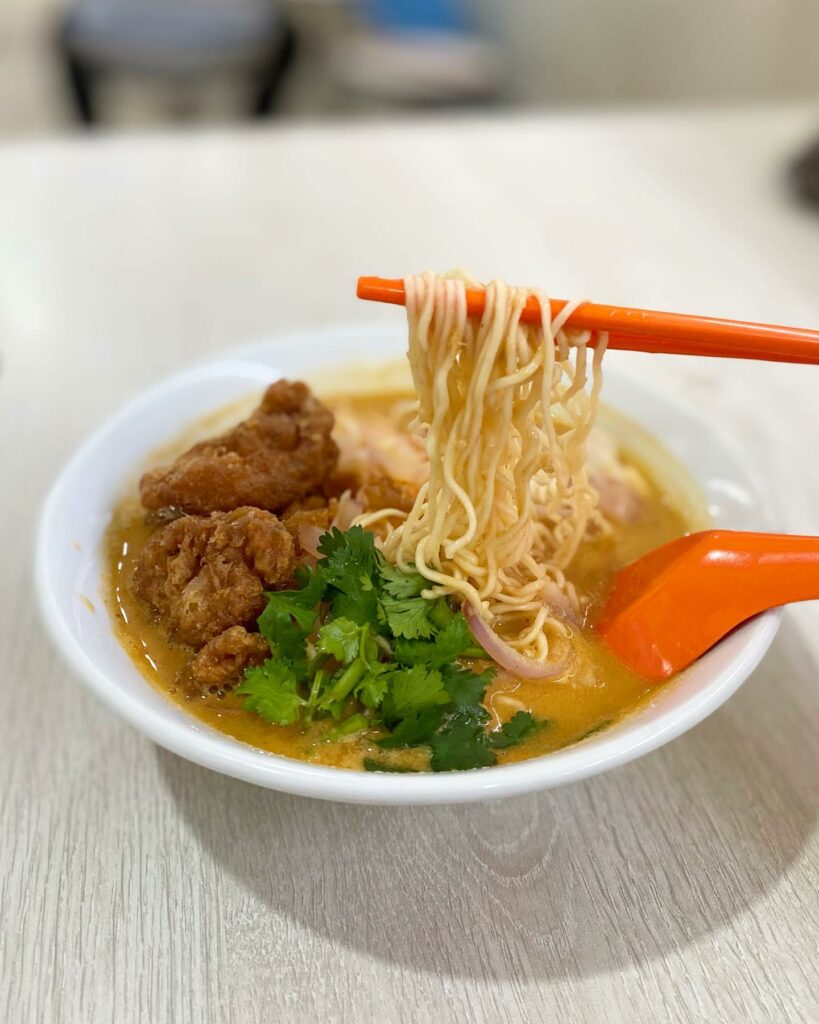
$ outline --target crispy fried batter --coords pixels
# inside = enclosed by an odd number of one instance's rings
[[[389,508],[408,513],[412,509],[418,489],[415,483],[394,479],[386,475],[380,475],[357,487],[354,498],[348,491],[340,499],[333,498],[325,499],[317,494],[293,503],[282,513],[283,523],[293,536],[296,546],[297,557],[315,556],[318,539],[335,522],[341,530],[349,528],[350,521],[361,512],[371,512]]]
[[[333,427],[333,414],[313,396],[304,383],[279,381],[268,388],[259,407],[250,418],[220,437],[199,443],[177,459],[171,466],[146,473],[139,484],[142,504],[151,510],[173,505],[189,513],[225,511],[248,505],[275,511],[321,487],[336,465],[339,451],[330,435]]]
[[[329,528],[335,514],[335,507],[338,503],[333,500],[332,504],[306,509],[299,509],[284,515],[283,523],[293,536],[297,537],[300,527],[304,526],[315,527],[324,532]]]
[[[366,511],[373,511],[389,508],[394,508],[404,512],[409,512],[413,507],[418,491],[418,486],[411,482],[399,480],[383,475],[371,479],[360,487],[356,496],[362,503]]]
[[[328,497],[323,494],[312,494],[295,501],[289,504],[286,508],[281,511],[280,516],[285,524],[289,517],[304,512],[323,512],[330,507],[334,509],[337,505],[337,499],[334,497]]]
[[[248,633],[243,626],[232,626],[208,642],[195,655],[181,675],[180,680],[190,696],[203,696],[230,688],[240,680],[246,668],[263,663],[270,655],[270,647],[266,639],[257,633]]]
[[[293,539],[277,517],[267,511],[245,507],[226,513],[215,513],[209,516],[184,516],[157,530],[148,541],[140,555],[134,577],[134,591],[169,620],[170,634],[174,639],[198,647],[235,625],[251,625],[265,606],[264,590],[288,579],[291,575],[295,560]]]

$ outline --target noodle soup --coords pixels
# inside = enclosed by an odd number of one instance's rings
[[[572,630],[571,643],[578,656],[570,671],[558,682],[540,682],[499,673],[487,688],[483,701],[493,729],[520,710],[529,711],[541,726],[519,745],[497,749],[497,762],[503,764],[545,754],[581,740],[639,708],[654,689],[620,665],[595,638],[591,622],[613,572],[649,550],[702,524],[702,512],[680,501],[671,504],[665,495],[668,488],[656,479],[655,465],[663,465],[664,454],[658,445],[652,450],[639,428],[624,419],[603,416],[618,438],[641,438],[640,459],[606,429],[593,439],[594,458],[603,468],[616,466],[616,478],[606,478],[621,520],[613,520],[613,530],[588,536],[566,573],[570,582],[591,600],[580,623]],[[421,749],[383,750],[375,732],[332,738],[333,720],[310,725],[273,725],[244,707],[244,697],[226,688],[214,694],[191,695],[181,680],[194,654],[191,646],[169,639],[166,622],[134,592],[134,573],[146,544],[157,528],[135,496],[128,496],[116,510],[107,534],[109,601],[121,642],[149,681],[198,720],[243,742],[269,752],[341,768],[361,769],[365,762],[416,771],[429,768],[429,754]],[[343,473],[353,476],[365,465],[394,470],[405,480],[421,480],[426,472],[422,449],[410,433],[413,393],[372,391],[356,395],[336,395],[323,399],[335,415],[335,436],[341,450],[339,465]]]
[[[458,272],[405,278],[409,362],[414,392],[318,399],[302,381],[275,381],[248,417],[144,473],[135,499],[120,507],[109,532],[112,596],[123,642],[158,685],[209,725],[263,749],[338,766],[383,772],[450,771],[485,767],[543,754],[580,740],[641,705],[650,686],[610,658],[594,634],[595,615],[616,569],[692,526],[628,446],[629,435],[596,428],[607,335],[571,330],[571,303],[553,319],[547,296],[494,281],[485,287],[485,311],[479,320],[467,312],[468,275]],[[542,315],[535,323],[523,312],[534,299]]]

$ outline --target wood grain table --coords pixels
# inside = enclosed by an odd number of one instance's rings
[[[134,392],[189,363],[280,329],[345,321],[392,321],[397,311],[356,305],[353,277],[465,265],[479,276],[541,283],[557,295],[819,326],[819,218],[791,204],[783,178],[784,163],[819,126],[819,108],[789,106],[735,111],[508,117],[502,119],[297,127],[261,132],[33,143],[0,149],[0,695],[0,1020],[7,1024],[51,1022],[505,1022],[816,1022],[819,1018],[819,612],[814,604],[790,609],[766,662],[728,704],[684,738],[628,767],[581,784],[496,804],[432,809],[357,808],[282,796],[210,773],[157,748],[90,698],[45,639],[32,591],[31,544],[40,502],[61,463],[85,434]],[[819,533],[819,376],[817,369],[613,354],[610,359],[681,395],[710,418],[770,491],[783,530]]]

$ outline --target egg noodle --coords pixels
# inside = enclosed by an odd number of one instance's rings
[[[572,614],[579,611],[582,600],[564,574],[590,526],[607,529],[585,469],[587,440],[597,412],[606,335],[597,336],[592,351],[590,331],[573,331],[565,326],[578,304],[570,304],[552,319],[547,295],[495,281],[486,286],[486,309],[480,321],[467,315],[466,288],[481,286],[462,271],[439,276],[431,273],[405,278],[410,364],[418,397],[417,430],[425,440],[430,472],[409,514],[387,509],[360,518],[363,526],[383,521],[385,555],[402,566],[411,562],[432,585],[427,595],[454,595],[471,604],[501,639],[520,654],[546,661],[556,640],[569,634]],[[521,323],[523,308],[531,294],[537,295],[543,315],[539,324]]]

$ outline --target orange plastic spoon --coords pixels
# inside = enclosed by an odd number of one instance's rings
[[[689,535],[661,546],[617,573],[595,628],[606,644],[626,666],[649,680],[658,682],[685,668],[741,622],[766,609],[787,603],[819,598],[819,538],[747,532],[712,530]]]

